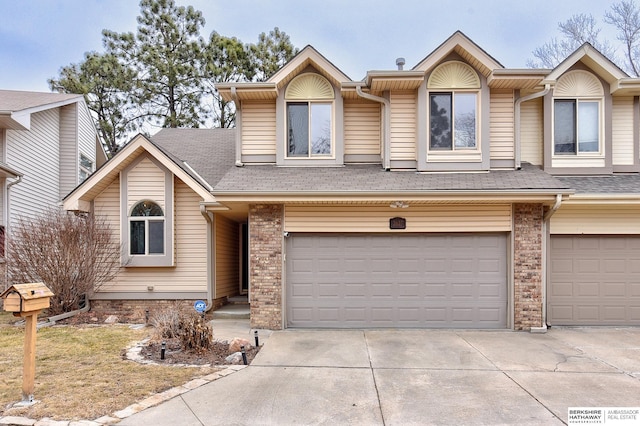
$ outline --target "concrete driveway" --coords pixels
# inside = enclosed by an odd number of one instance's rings
[[[289,330],[273,332],[251,366],[123,420],[121,425],[174,425],[347,424],[368,425],[481,424],[558,425],[567,423],[568,407],[640,407],[640,328],[555,328],[544,334],[504,331],[374,330]]]

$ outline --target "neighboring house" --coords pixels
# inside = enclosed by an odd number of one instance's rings
[[[89,111],[81,95],[0,90],[0,209],[1,257],[4,258],[4,235],[9,233],[20,217],[32,218],[49,206],[59,206],[63,197],[91,174],[95,169],[107,160],[100,143]]]
[[[219,306],[230,296],[249,291],[252,327],[278,329],[288,327],[406,327],[542,329],[549,325],[640,325],[640,79],[631,78],[587,43],[554,69],[507,69],[460,32],[456,32],[412,69],[369,72],[362,81],[351,80],[309,45],[265,83],[223,83],[216,86],[223,99],[236,102],[236,130],[163,130],[149,140],[140,135],[63,201],[65,209],[95,212],[110,218],[123,243],[123,269],[117,279],[96,294],[95,309],[141,308],[157,300],[206,298],[210,306]]]

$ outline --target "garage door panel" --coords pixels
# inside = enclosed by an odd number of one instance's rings
[[[465,234],[443,235],[343,235],[321,235],[295,234],[287,240],[287,324],[291,327],[440,327],[475,328],[505,328],[507,316],[506,259],[506,234],[473,235]],[[300,257],[306,263],[295,265]]]
[[[549,322],[553,325],[640,325],[640,319],[635,313],[640,305],[640,261],[640,236],[563,236],[551,235],[551,254],[550,285],[547,310]]]

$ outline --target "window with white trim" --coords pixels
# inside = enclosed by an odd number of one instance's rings
[[[447,92],[443,93],[430,93],[430,150],[446,150],[473,149],[477,148],[477,94],[466,92]]]
[[[145,200],[136,204],[131,210],[129,218],[129,228],[130,232],[129,245],[129,254],[133,256],[144,255],[163,255],[165,251],[164,243],[165,239],[165,222],[164,213],[161,207],[153,201]]]
[[[479,110],[479,103],[481,84],[480,80],[475,70],[467,64],[459,61],[448,61],[436,67],[429,77],[427,84],[428,95],[429,127],[429,142],[428,146],[430,151],[440,151],[477,150],[479,146],[478,134]]]
[[[604,90],[602,85],[595,75],[583,70],[575,70],[567,73],[558,80],[553,95],[553,155],[572,156],[601,154],[602,149],[601,121],[602,117],[602,105],[604,94]]]
[[[287,158],[315,158],[332,157],[334,148],[333,133],[333,126],[334,92],[333,87],[326,78],[314,73],[306,73],[298,76],[292,80],[285,93],[286,107],[286,147],[285,152]]]
[[[93,173],[94,169],[94,162],[90,158],[83,154],[80,154],[79,165],[79,183],[81,183],[89,177]]]

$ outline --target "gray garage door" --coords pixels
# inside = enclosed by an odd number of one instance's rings
[[[640,325],[640,238],[627,236],[551,236],[550,287],[548,297],[548,322],[552,325]]]
[[[500,234],[468,235],[420,234],[386,235],[330,234],[320,235],[296,234],[287,238],[286,268],[287,293],[286,302],[287,326],[294,327],[361,328],[372,327],[480,328],[505,328],[507,323],[506,235]]]

